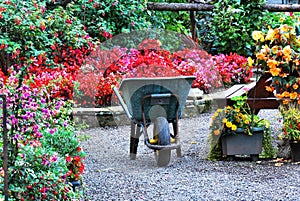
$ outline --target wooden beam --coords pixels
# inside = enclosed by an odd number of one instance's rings
[[[210,11],[214,9],[214,5],[205,4],[191,3],[160,3],[148,2],[147,5],[147,9],[149,10],[168,11]]]
[[[267,4],[263,5],[263,8],[271,12],[299,12],[300,10],[300,5],[298,4]]]
[[[148,2],[147,4],[147,8],[148,10],[167,11],[212,11],[215,7],[216,6],[208,4],[192,3],[160,3]],[[298,4],[289,4],[291,5],[283,4],[266,4],[261,7],[271,12],[300,12],[300,5]]]

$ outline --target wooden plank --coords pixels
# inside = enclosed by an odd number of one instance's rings
[[[246,92],[246,88],[247,90],[248,91],[256,86],[256,82],[252,82],[252,83],[244,85],[243,88],[241,88],[230,95],[229,96],[225,96],[229,99],[230,99],[236,96],[240,96],[245,94]]]
[[[148,2],[147,4],[147,8],[148,10],[167,11],[212,11],[215,7],[216,6],[208,4],[190,3],[160,3]]]
[[[215,7],[216,6],[208,4],[192,3],[160,3],[148,2],[147,4],[147,8],[148,10],[167,11],[212,11]],[[264,4],[266,5],[262,5],[262,8],[267,10],[271,12],[299,12],[300,10],[300,5],[298,4]]]
[[[240,90],[244,88],[245,84],[236,84],[232,86],[226,90],[225,90],[224,94],[226,98],[230,96]]]

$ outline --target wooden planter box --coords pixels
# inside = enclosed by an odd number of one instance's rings
[[[264,127],[254,128],[252,132],[253,133],[251,136],[244,133],[242,128],[238,128],[235,134],[230,135],[226,135],[221,138],[223,156],[225,156],[229,159],[231,160],[236,155],[250,155],[253,161],[259,160],[258,159],[260,152],[261,154],[262,148],[262,143],[264,130]]]

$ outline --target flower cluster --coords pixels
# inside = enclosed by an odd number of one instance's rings
[[[92,54],[93,59],[87,59],[87,66],[93,66],[92,72],[101,72],[96,74],[98,79],[97,88],[95,95],[96,101],[96,105],[101,106],[106,106],[111,105],[112,85],[117,85],[123,78],[138,77],[161,77],[182,76],[195,75],[196,79],[193,83],[192,87],[198,87],[207,93],[211,87],[221,87],[222,83],[217,70],[213,67],[213,63],[210,56],[206,51],[197,49],[184,49],[172,53],[171,51],[161,48],[162,44],[159,40],[145,39],[136,47],[139,49],[113,48],[109,54],[106,50],[97,49],[97,52]],[[88,71],[82,74],[89,75]],[[79,78],[80,84],[83,79]],[[98,54],[98,57],[93,56]],[[83,81],[82,85],[85,85]]]
[[[221,134],[226,135],[234,133],[239,129],[243,129],[244,133],[249,135],[253,135],[251,131],[253,127],[268,127],[268,121],[265,120],[252,113],[251,109],[247,102],[247,96],[236,96],[231,99],[236,103],[232,106],[226,106],[225,108],[217,110],[212,117],[212,121],[210,129],[212,130],[213,134],[217,136]]]
[[[244,134],[251,136],[256,129],[260,129],[264,131],[263,136],[263,142],[262,140],[263,150],[262,155],[267,158],[272,158],[275,154],[275,150],[272,145],[272,138],[270,134],[270,121],[261,118],[253,113],[247,101],[247,96],[236,96],[231,99],[236,103],[232,106],[227,106],[222,109],[217,110],[212,117],[212,121],[210,127],[211,132],[209,137],[210,147],[210,152],[207,159],[214,160],[218,160],[222,158],[221,140],[223,136],[230,135]]]
[[[79,147],[79,142],[74,133],[74,126],[70,117],[72,109],[72,102],[63,100],[62,98],[50,98],[50,94],[45,83],[39,87],[31,87],[30,84],[34,82],[34,75],[24,77],[21,68],[16,71],[10,68],[9,73],[6,79],[6,84],[0,89],[0,93],[6,95],[7,99],[7,104],[8,116],[7,120],[9,141],[10,150],[9,151],[10,158],[9,171],[10,183],[18,188],[10,188],[11,196],[19,200],[65,200],[74,197],[74,193],[66,182],[68,170],[68,166],[65,157],[66,153],[73,154],[73,150]],[[82,172],[81,167],[81,171],[76,174],[78,178]],[[0,183],[3,183],[3,177],[0,177]],[[4,161],[0,158],[0,165]],[[3,128],[1,125],[0,131],[1,133]],[[83,155],[82,150],[79,154]],[[47,74],[46,70],[43,74]],[[3,115],[1,109],[0,114]]]
[[[300,39],[296,35],[294,28],[285,24],[279,27],[274,29],[270,28],[267,32],[259,31],[254,31],[252,35],[253,38],[257,43],[256,63],[258,67],[262,69],[264,72],[269,73],[272,77],[272,82],[271,86],[267,86],[266,89],[271,92],[275,91],[277,97],[283,100],[283,104],[287,104],[294,101],[298,101],[300,104],[300,95],[299,91],[300,81],[300,55],[298,51],[300,44]]]
[[[79,180],[84,171],[85,166],[82,160],[83,158],[81,156],[77,155],[73,157],[69,155],[66,156],[66,160],[68,167],[69,171],[67,172],[66,176],[72,178],[69,180]],[[79,146],[77,149],[81,149]]]
[[[222,54],[213,56],[214,66],[216,66],[222,77],[223,83],[225,87],[229,87],[235,84],[240,84],[249,82],[253,75],[252,70],[252,64],[251,59],[248,59],[243,56],[239,55],[235,53],[229,53],[231,54],[227,55]],[[250,62],[247,61],[250,60]]]
[[[283,118],[283,134],[282,132],[279,136],[279,139],[283,140],[284,139],[291,141],[294,141],[299,142],[300,140],[300,111],[298,107],[291,107],[291,104],[289,104],[289,107],[287,107],[281,106],[280,109],[281,114]]]

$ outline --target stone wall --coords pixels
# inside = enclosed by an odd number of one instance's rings
[[[75,108],[73,114],[74,121],[78,124],[86,124],[90,128],[99,127],[112,127],[120,125],[129,125],[131,122],[129,118],[126,115],[124,111],[121,106],[111,106],[113,107],[99,108]],[[210,101],[202,99],[203,95],[201,92],[196,89],[191,89],[190,93],[187,100],[182,114],[182,118],[188,118],[195,117],[200,114],[207,111],[210,105]]]

